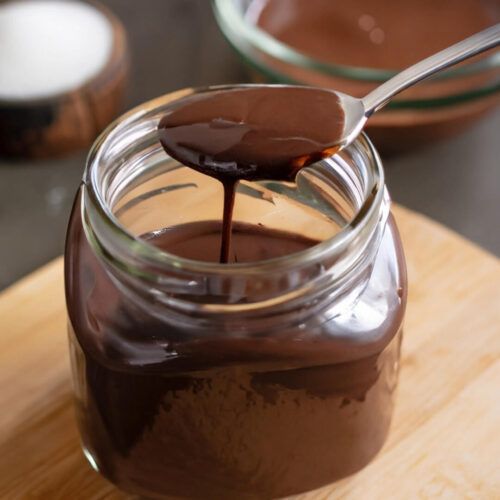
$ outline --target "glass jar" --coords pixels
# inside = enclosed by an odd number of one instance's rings
[[[182,95],[210,91],[186,89],[154,100],[129,112],[106,130],[92,149],[72,213],[66,242],[65,273],[71,360],[78,419],[84,452],[93,467],[125,491],[150,497],[175,496],[194,498],[234,499],[280,497],[313,489],[353,473],[368,463],[381,448],[388,432],[395,396],[406,293],[405,262],[395,222],[391,216],[381,160],[364,134],[345,150],[300,171],[295,182],[240,182],[236,198],[235,223],[263,227],[317,241],[314,246],[294,253],[260,261],[226,265],[192,260],[163,251],[144,235],[161,234],[165,229],[202,221],[219,224],[222,211],[222,189],[217,181],[183,166],[165,155],[155,133],[159,119]]]

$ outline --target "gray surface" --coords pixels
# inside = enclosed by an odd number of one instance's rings
[[[406,155],[386,160],[388,184],[394,200],[440,221],[500,256],[500,111],[495,113],[460,137]],[[149,0],[142,2],[127,0],[108,0],[103,2],[112,8],[125,24],[129,34],[132,56],[132,75],[127,107],[181,87],[247,81],[247,76],[240,62],[219,33],[211,14],[209,0]],[[62,252],[66,225],[73,198],[84,168],[85,152],[61,159],[41,162],[0,163],[0,289],[6,286]]]

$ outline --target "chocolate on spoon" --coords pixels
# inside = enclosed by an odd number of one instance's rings
[[[162,145],[169,154],[185,165],[221,180],[293,180],[297,171],[304,166],[336,153],[338,139],[343,133],[344,127],[343,110],[337,92],[306,87],[280,86],[254,86],[250,85],[217,90],[184,98],[178,106],[162,118],[159,125],[159,135]]]

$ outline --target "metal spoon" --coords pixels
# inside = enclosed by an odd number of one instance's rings
[[[440,71],[458,63],[468,58],[500,45],[500,24],[497,24],[447,48],[407,68],[375,89],[363,98],[357,98],[343,93],[337,92],[343,109],[345,122],[342,136],[338,138],[337,144],[341,150],[353,141],[363,128],[367,120],[376,112],[385,106],[395,95],[417,83]]]

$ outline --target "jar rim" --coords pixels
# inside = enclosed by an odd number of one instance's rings
[[[126,229],[113,213],[112,209],[106,201],[98,174],[100,166],[104,164],[106,156],[127,128],[155,114],[159,109],[187,96],[198,93],[246,87],[255,87],[259,84],[241,84],[188,88],[166,94],[135,107],[111,123],[101,134],[90,149],[83,178],[84,193],[82,211],[85,207],[87,198],[106,230],[114,240],[120,242],[121,248],[129,248],[140,261],[153,265],[155,269],[207,275],[264,275],[270,272],[279,272],[299,266],[304,262],[311,263],[339,254],[344,250],[363,233],[369,232],[375,222],[379,222],[381,206],[387,199],[383,166],[379,156],[371,142],[363,132],[348,148],[358,147],[363,149],[369,157],[372,185],[367,188],[362,202],[351,220],[333,236],[309,248],[292,254],[256,262],[224,264],[192,260],[172,254],[155,246]],[[282,88],[290,85],[275,85]]]

